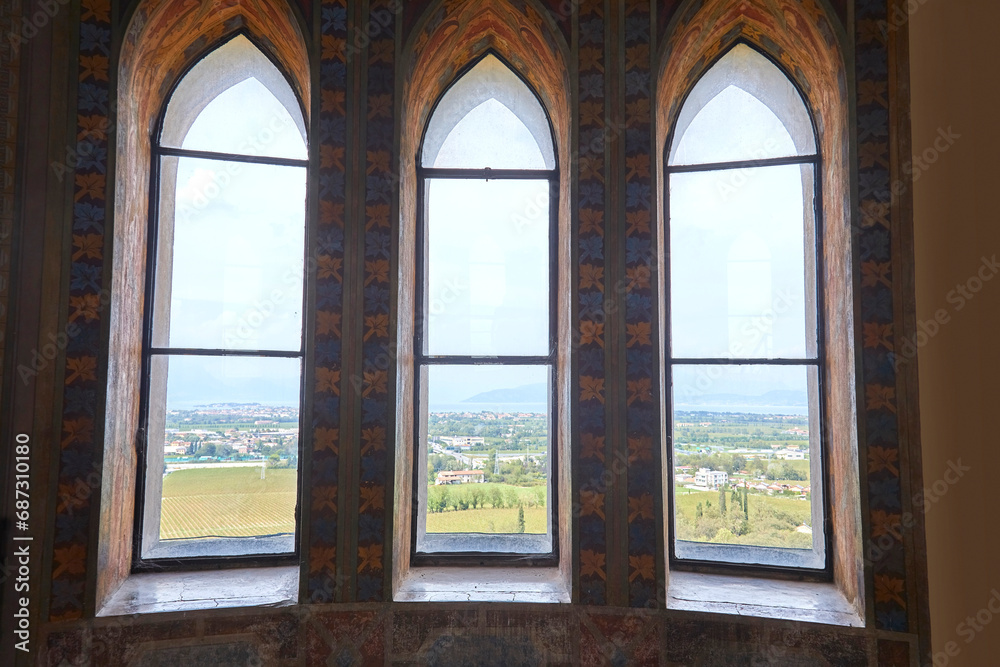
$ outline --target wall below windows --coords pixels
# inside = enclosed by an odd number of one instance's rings
[[[995,664],[1000,650],[1000,556],[1000,498],[996,479],[1000,466],[1000,437],[996,418],[1000,391],[1000,275],[1000,264],[1000,218],[996,201],[1000,131],[996,111],[1000,104],[1000,72],[996,67],[995,27],[1000,21],[1000,9],[995,4],[966,0],[933,0],[922,4],[909,22],[911,63],[917,317],[925,334],[918,341],[924,487],[929,490],[926,513],[929,590],[935,665],[972,666]]]

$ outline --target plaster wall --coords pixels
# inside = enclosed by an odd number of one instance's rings
[[[915,258],[917,320],[925,323],[926,342],[918,349],[924,484],[938,500],[927,504],[926,520],[932,641],[937,663],[957,666],[994,664],[1000,651],[1000,618],[984,626],[968,624],[967,617],[977,615],[1000,588],[1000,531],[995,530],[1000,504],[993,477],[1000,463],[995,420],[1000,356],[995,334],[1000,326],[1000,279],[992,278],[977,292],[980,269],[984,278],[1000,270],[982,262],[1000,256],[1000,228],[995,200],[1000,133],[995,111],[1000,101],[1000,72],[996,68],[994,27],[1000,19],[1000,6],[971,0],[928,0],[909,19],[912,98],[912,129],[914,161]],[[969,468],[960,478],[948,468],[958,463]],[[932,336],[936,312],[944,322]],[[957,286],[964,284],[973,298],[963,297]],[[993,609],[1000,609],[998,594]]]

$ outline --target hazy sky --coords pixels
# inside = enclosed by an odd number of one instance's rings
[[[812,167],[793,166],[674,175],[669,180],[672,346],[676,357],[801,357],[815,353],[815,332],[806,315],[813,281],[803,255],[811,245]],[[177,164],[170,335],[172,346],[297,350],[301,343],[301,308],[306,169],[181,158],[167,158]],[[548,350],[549,295],[548,272],[549,213],[546,181],[434,181],[429,184],[428,351],[433,354],[544,355]],[[182,144],[186,148],[306,158],[306,146],[287,109],[260,82],[251,78],[232,86],[201,112]],[[776,154],[794,154],[794,140],[771,109],[744,91],[728,85],[695,116],[679,138],[675,158],[678,162],[759,157],[759,145]],[[508,106],[490,97],[488,81],[468,88],[481,98],[441,141],[435,165],[544,167],[551,158]],[[231,359],[173,359],[169,378],[171,401],[226,401],[297,402],[299,360],[239,360]],[[674,379],[674,395],[739,393],[758,395],[777,389],[804,394],[808,382],[804,368],[728,369],[677,369]],[[429,385],[432,403],[455,403],[486,390],[547,383],[546,368],[434,368]],[[508,102],[527,99],[507,82],[496,93]]]

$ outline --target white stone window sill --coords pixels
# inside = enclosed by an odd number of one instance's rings
[[[558,568],[536,568],[530,567],[508,568],[452,567],[414,567],[409,570],[394,596],[394,602],[481,602],[568,603],[572,600],[570,592]]]
[[[298,598],[299,570],[297,565],[276,567],[176,572],[139,573],[130,575],[98,613],[98,617],[241,607],[278,607],[296,604]]]
[[[670,573],[667,600],[667,609],[800,621],[850,627],[863,627],[863,621],[855,609],[833,583],[789,581],[674,571]]]

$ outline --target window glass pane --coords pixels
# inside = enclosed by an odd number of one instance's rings
[[[423,141],[422,165],[429,167],[475,168],[550,169],[556,167],[550,127],[543,107],[527,85],[503,63],[493,56],[486,56],[447,91],[435,108]]]
[[[818,375],[815,366],[673,366],[673,456],[675,553],[679,558],[820,568],[825,564],[825,539],[823,533],[822,475]]]
[[[306,159],[307,155],[303,138],[287,109],[254,77],[236,84],[222,93],[200,112],[185,138],[182,147],[186,149],[275,157]]]
[[[189,158],[166,157],[162,159],[161,194],[154,321],[154,347],[260,350],[297,350],[301,348],[306,169]]]
[[[726,55],[702,77],[692,90],[678,118],[669,157],[669,165],[699,164],[815,154],[816,150],[813,128],[807,108],[791,81],[769,60],[748,46],[738,45]]]
[[[425,296],[427,353],[433,355],[545,355],[549,353],[549,253],[550,243],[549,182],[540,180],[457,180],[435,179],[427,183],[427,279]]]
[[[147,457],[146,519],[144,523],[143,554],[145,558],[292,552],[293,548],[297,479],[301,361],[297,359],[245,357],[157,356],[152,359]]]
[[[670,295],[671,345],[674,358],[793,358],[814,357],[817,348],[813,165],[790,165],[747,169],[669,174]]]
[[[239,36],[212,52],[196,64],[177,86],[168,105],[161,137],[161,146],[236,154],[301,159],[306,159],[305,128],[297,99],[290,86],[274,65],[244,37]]]
[[[420,499],[418,551],[477,551],[523,553],[545,553],[551,550],[549,467],[551,369],[547,366],[446,366],[424,366],[422,379],[420,451]]]

